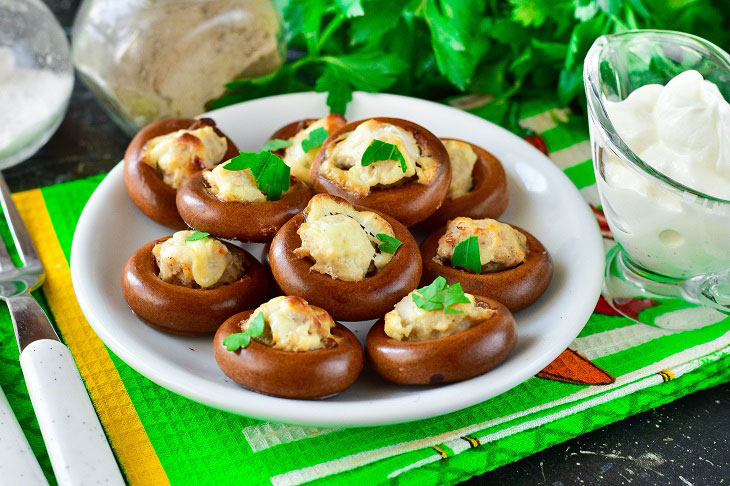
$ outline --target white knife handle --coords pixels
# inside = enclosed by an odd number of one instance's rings
[[[0,452],[0,484],[21,484],[31,486],[43,486],[48,484],[39,464],[4,394],[0,388]]]
[[[124,485],[120,471],[70,352],[64,344],[50,339],[41,339],[28,344],[20,354],[20,362],[31,399],[49,455],[56,478],[60,486],[102,485]]]

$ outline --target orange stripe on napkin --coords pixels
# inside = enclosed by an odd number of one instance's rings
[[[86,321],[78,304],[72,284],[69,266],[57,238],[41,192],[37,189],[14,194],[14,200],[32,238],[46,271],[46,278],[43,291],[65,342],[71,351],[113,448],[129,482],[134,485],[167,485],[169,481],[118,373],[104,345]]]

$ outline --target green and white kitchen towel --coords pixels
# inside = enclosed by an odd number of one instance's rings
[[[128,480],[132,485],[195,484],[297,484],[311,481],[335,484],[380,483],[395,479],[402,484],[449,484],[517,460],[558,443],[693,392],[730,380],[730,319],[718,312],[702,310],[677,301],[637,301],[635,308],[641,324],[616,315],[602,300],[580,335],[560,357],[536,377],[491,400],[448,415],[404,424],[372,427],[325,429],[263,422],[209,408],[165,390],[141,376],[104,347],[83,318],[72,289],[68,264],[72,236],[80,211],[102,177],[96,177],[16,194],[15,199],[34,238],[47,271],[47,283],[36,296],[46,306],[74,355],[101,420]],[[548,102],[537,101],[523,105],[521,125],[540,134],[530,140],[548,151],[551,158],[579,188],[598,217],[608,249],[613,245],[598,206],[585,123],[565,110],[556,109]],[[0,383],[48,477],[53,482],[52,472],[18,365],[17,350],[8,313],[0,308]],[[454,102],[476,114],[492,119],[494,107],[473,98]]]

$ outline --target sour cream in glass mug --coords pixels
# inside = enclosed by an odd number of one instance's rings
[[[626,313],[627,303],[637,298],[659,299],[664,298],[681,299],[693,304],[730,314],[730,103],[730,56],[718,47],[698,37],[677,32],[644,30],[599,37],[586,56],[584,75],[595,173],[603,210],[617,246],[608,255],[603,296],[618,310],[634,318],[635,314]]]

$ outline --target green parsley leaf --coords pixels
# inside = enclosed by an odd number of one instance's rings
[[[246,330],[242,332],[229,335],[222,343],[228,351],[237,351],[238,349],[245,348],[250,344],[252,338],[255,338],[261,336],[265,328],[265,321],[263,313],[259,312],[254,319],[250,321]]]
[[[457,28],[452,17],[448,16],[448,12],[442,13],[439,8],[439,2],[432,0],[426,2],[424,16],[431,33],[431,42],[435,58],[440,71],[457,87],[461,90],[465,89],[473,74],[475,66],[475,62],[467,51],[464,37],[466,33]]]
[[[441,310],[443,308],[443,304],[439,302],[433,302],[415,293],[411,297],[418,307],[424,310],[431,311]]]
[[[371,45],[377,45],[381,38],[387,33],[395,29],[398,24],[401,17],[405,1],[393,0],[370,0],[364,6],[365,10],[363,15],[352,20],[349,33],[352,45],[356,44],[367,43]]]
[[[347,18],[358,17],[364,15],[362,0],[336,0],[336,4],[337,6]]]
[[[303,140],[301,144],[302,148],[305,153],[316,148],[319,148],[329,135],[326,129],[321,127],[312,131],[307,139]]]
[[[529,26],[540,27],[547,19],[551,10],[555,8],[554,0],[509,0],[513,7],[513,19],[525,26]]]
[[[250,343],[252,337],[248,334],[244,332],[232,334],[225,338],[222,344],[226,349],[226,350],[231,352],[236,351],[242,348],[246,348]]]
[[[467,89],[472,93],[488,95],[494,102],[468,109],[481,116],[509,103],[521,103],[528,99],[556,98],[560,104],[571,102],[579,112],[582,104],[582,63],[586,52],[597,36],[633,29],[667,29],[698,33],[716,45],[725,46],[730,42],[730,30],[726,26],[729,16],[718,0],[679,0],[668,2],[652,0],[510,0],[505,2],[473,0],[277,0],[273,3],[281,11],[284,42],[293,54],[273,72],[253,78],[239,78],[226,85],[227,91],[219,98],[209,103],[207,108],[216,108],[255,98],[277,94],[307,91],[327,92],[327,103],[332,113],[343,113],[355,90],[374,92],[391,90],[403,95],[447,101]],[[274,64],[263,62],[261,72]],[[636,59],[631,62],[645,63],[647,59]]]
[[[382,233],[376,234],[376,236],[382,243],[378,245],[380,250],[385,253],[394,254],[397,250],[402,244],[402,242],[396,238],[389,235]]]
[[[196,230],[189,236],[186,239],[187,242],[191,242],[201,240],[211,235],[209,234],[211,233],[198,231]]]
[[[281,159],[270,152],[263,151],[258,153],[252,152],[241,152],[239,156],[233,158],[230,162],[223,166],[225,170],[241,170],[250,169],[257,183],[259,189],[266,194],[268,200],[278,200],[284,192],[288,191],[290,184],[290,169]]]
[[[424,298],[429,299],[433,298],[446,288],[447,282],[445,278],[439,275],[430,285],[417,290]]]
[[[277,139],[273,139],[266,142],[263,146],[261,150],[264,151],[275,152],[281,149],[291,146],[293,142],[287,140]]]
[[[449,287],[444,277],[439,276],[428,286],[418,289],[415,293],[411,294],[413,300],[417,307],[427,311],[435,311],[442,310],[447,314],[452,314],[457,315],[464,314],[464,312],[450,307],[459,303],[466,303],[470,302],[464,293],[459,282]]]
[[[476,236],[472,236],[459,243],[455,248],[451,260],[451,267],[460,267],[472,270],[475,274],[480,274],[481,270],[481,263],[479,250],[478,237]]]
[[[459,282],[445,289],[445,295],[443,304],[444,306],[444,312],[447,314],[464,314],[463,311],[452,309],[451,306],[461,303],[470,303],[470,300],[466,297]]]
[[[265,326],[265,321],[264,317],[263,312],[259,312],[254,319],[250,322],[246,331],[247,334],[252,337],[259,337],[263,333]]]
[[[328,92],[327,103],[332,113],[344,114],[347,103],[351,100],[353,89],[371,92],[376,92],[388,88],[396,81],[397,76],[407,67],[402,58],[394,54],[387,54],[383,52],[377,52],[366,54],[356,54],[336,56],[324,56],[319,59],[326,63],[322,74],[317,80],[314,91],[321,92]]]
[[[327,92],[328,94],[326,102],[330,109],[330,112],[334,114],[345,114],[347,104],[352,100],[352,89],[343,70],[336,66],[327,64],[325,67],[323,73],[317,80],[315,86],[315,91],[320,92]]]
[[[397,146],[392,144],[373,139],[363,154],[361,162],[361,166],[368,166],[374,162],[391,160],[400,162],[401,167],[403,174],[408,169],[404,158]]]

